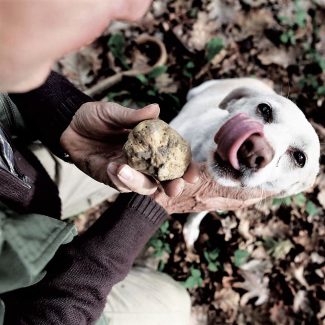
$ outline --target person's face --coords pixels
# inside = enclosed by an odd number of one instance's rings
[[[42,84],[48,75],[54,61],[69,52],[75,50],[92,41],[104,30],[111,20],[115,19],[126,20],[136,20],[142,17],[152,0],[21,0],[0,0],[0,91],[20,92],[29,90]]]

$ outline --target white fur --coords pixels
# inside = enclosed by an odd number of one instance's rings
[[[314,182],[319,169],[320,144],[316,133],[299,108],[290,100],[278,95],[267,85],[259,80],[248,78],[235,79],[215,80],[208,81],[190,91],[188,95],[188,101],[178,116],[171,122],[171,126],[179,132],[191,145],[194,160],[208,163],[211,168],[211,176],[224,186],[239,187],[256,187],[276,193],[276,196],[289,196],[300,192],[311,186]],[[217,146],[214,142],[214,136],[221,126],[229,119],[240,112],[244,112],[252,118],[262,122],[262,118],[256,113],[257,104],[268,102],[272,106],[274,113],[274,123],[264,124],[264,134],[267,140],[274,150],[274,156],[271,162],[263,168],[239,180],[235,180],[220,176],[217,171],[212,170],[212,155]],[[196,219],[193,215],[189,218],[189,223],[185,224],[184,232],[188,246],[192,246],[198,235],[198,229],[202,213]],[[230,102],[226,110],[219,107],[223,99],[233,90],[242,87],[250,88],[254,96],[244,97]],[[288,151],[290,147],[298,148],[304,152],[307,158],[306,165],[302,169],[295,165]]]

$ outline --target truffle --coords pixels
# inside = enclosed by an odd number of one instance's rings
[[[123,150],[131,167],[145,174],[152,176],[160,181],[172,180],[177,178],[182,177],[191,161],[191,150],[189,144],[173,129],[166,123],[158,119],[141,121],[129,134],[128,139],[123,148]]]

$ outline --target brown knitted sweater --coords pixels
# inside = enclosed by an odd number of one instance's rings
[[[76,238],[70,243],[61,247],[46,268],[46,276],[37,284],[1,295],[6,307],[5,324],[56,324],[73,325],[91,324],[98,319],[104,307],[107,296],[113,285],[122,280],[129,271],[136,256],[147,241],[167,216],[166,211],[149,197],[133,194],[122,194],[116,201],[85,234]],[[11,95],[11,99],[15,102],[33,136],[41,141],[60,157],[64,158],[59,140],[61,134],[70,122],[75,111],[85,102],[92,100],[77,90],[68,81],[53,72],[46,83],[41,87],[28,93]],[[60,210],[60,202],[56,188],[35,158],[24,148],[21,142],[18,147],[12,142],[16,162],[20,162],[19,168],[22,175],[29,175],[29,188],[24,188],[25,193],[21,194],[22,187],[17,185],[14,178],[0,178],[0,199],[12,208],[23,213],[28,212],[41,213],[47,216],[58,217]]]

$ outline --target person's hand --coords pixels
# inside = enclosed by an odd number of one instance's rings
[[[158,104],[152,104],[138,110],[126,108],[115,103],[99,102],[90,102],[82,105],[76,113],[72,121],[61,137],[61,143],[64,149],[70,156],[74,164],[84,172],[93,178],[98,181],[114,187],[121,192],[136,192],[140,194],[147,195],[154,193],[157,190],[158,184],[154,179],[143,174],[135,170],[128,166],[122,150],[122,148],[127,139],[127,135],[135,125],[144,120],[158,118],[160,110]],[[192,162],[182,178],[167,182],[161,185],[168,196],[175,196],[181,193],[186,182],[194,183],[198,178],[198,168]]]
[[[181,194],[177,197],[169,198],[162,189],[155,192],[152,196],[153,199],[163,207],[164,207],[169,214],[176,213],[182,213],[197,212],[219,210],[234,210],[246,207],[259,202],[274,195],[274,193],[255,188],[235,188],[222,186],[212,179],[205,163],[199,166],[200,170],[200,175],[199,180],[194,184],[187,184]]]

